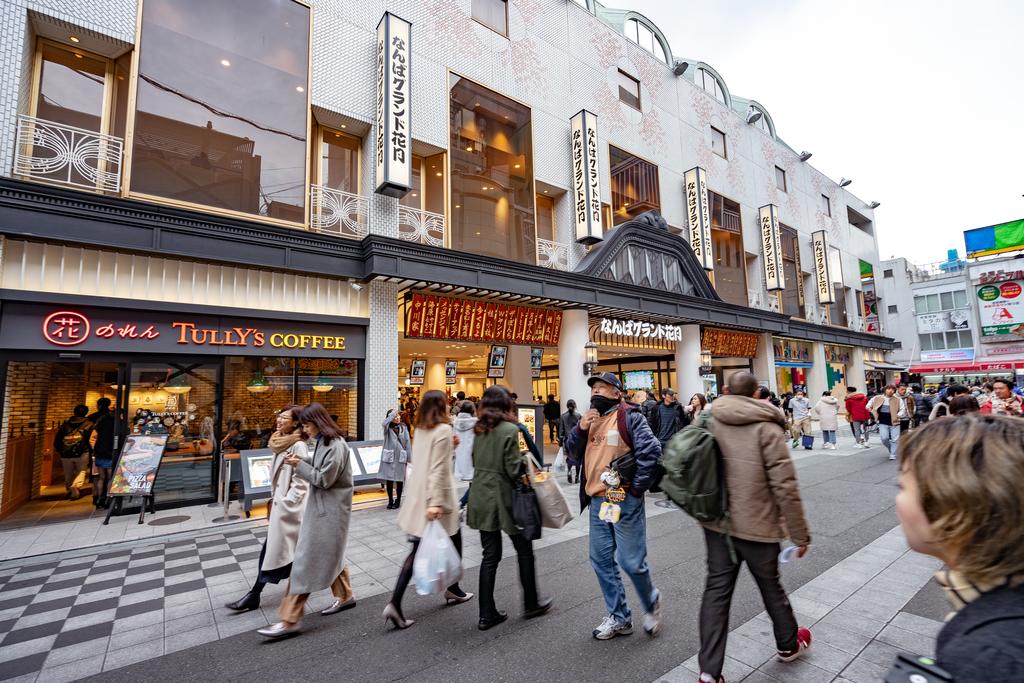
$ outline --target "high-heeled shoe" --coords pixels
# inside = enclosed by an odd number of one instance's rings
[[[384,609],[382,615],[385,619],[385,625],[389,622],[397,629],[406,629],[415,623],[414,620],[404,618],[393,604],[389,602]]]
[[[474,597],[474,593],[465,592],[460,596],[449,590],[446,590],[444,596],[447,605],[461,604],[469,601]]]

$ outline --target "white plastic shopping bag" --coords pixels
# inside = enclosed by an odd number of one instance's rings
[[[556,472],[565,472],[567,468],[565,452],[563,447],[560,447],[553,464],[552,469]]]
[[[421,595],[439,594],[449,586],[459,581],[462,576],[462,565],[461,560],[450,538],[439,521],[433,520],[428,523],[415,555],[413,566],[413,578],[417,593]]]

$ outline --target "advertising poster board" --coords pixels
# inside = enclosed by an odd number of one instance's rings
[[[533,347],[531,350],[531,358],[530,362],[531,368],[531,374],[533,378],[540,378],[543,359],[544,348]]]
[[[414,359],[411,363],[410,368],[409,381],[410,385],[420,385],[424,384],[425,377],[426,363],[426,359]]]
[[[451,385],[456,384],[458,361],[449,359],[445,361],[445,378],[446,384]]]
[[[980,321],[981,339],[982,343],[1004,342],[1017,338],[1024,338],[1024,280],[1012,280],[982,285],[976,289]]]
[[[244,493],[246,497],[259,497],[263,495],[269,496],[271,490],[272,476],[272,469],[275,455],[272,450],[268,448],[244,450],[239,452]]]
[[[505,372],[505,367],[508,347],[501,345],[492,345],[489,353],[488,370],[487,378],[492,378],[499,379],[504,378]]]
[[[167,434],[153,435],[130,435],[126,439],[109,486],[109,496],[151,496],[168,438]]]

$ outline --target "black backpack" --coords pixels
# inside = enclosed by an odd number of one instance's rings
[[[66,422],[65,426],[70,428],[61,439],[59,449],[61,457],[79,457],[90,450],[89,438],[89,432],[93,426],[91,422],[86,419],[76,425],[71,425]]]

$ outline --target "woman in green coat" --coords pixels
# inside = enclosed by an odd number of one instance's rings
[[[502,551],[501,532],[508,534],[516,551],[525,607],[523,617],[530,618],[540,616],[550,610],[552,599],[538,599],[532,542],[519,533],[512,516],[512,494],[514,482],[524,473],[524,461],[519,448],[517,420],[514,415],[512,399],[505,388],[494,384],[484,392],[473,446],[474,479],[467,506],[467,525],[481,531],[482,561],[479,578],[480,617],[478,625],[479,630],[487,630],[507,620],[506,612],[497,610],[494,600],[495,578]]]

